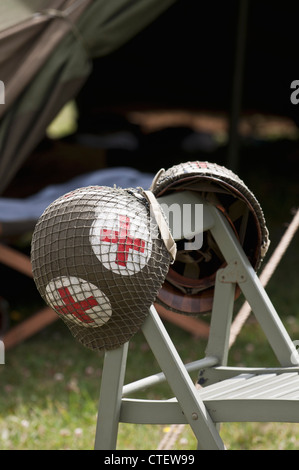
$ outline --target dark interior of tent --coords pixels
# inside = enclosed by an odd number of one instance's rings
[[[77,110],[76,129],[71,133],[55,139],[46,134],[7,186],[2,197],[22,198],[34,193],[51,184],[64,182],[73,177],[96,169],[124,166],[155,174],[161,167],[168,168],[178,163],[190,160],[210,161],[227,167],[234,171],[256,192],[262,207],[270,202],[273,192],[293,201],[298,197],[299,143],[298,139],[299,111],[298,99],[290,100],[295,91],[290,86],[298,78],[297,53],[299,4],[288,0],[283,3],[269,0],[219,1],[178,0],[154,21],[125,44],[110,54],[94,60],[92,72],[74,101]],[[6,279],[21,275],[20,291],[31,296],[35,288],[30,278],[25,283],[22,274],[18,274],[1,265],[1,272]],[[0,294],[10,302],[14,302],[13,283],[7,281]],[[283,218],[289,218],[289,214],[282,214],[283,203],[277,210]]]
[[[227,2],[215,1],[179,0],[136,36],[113,53],[94,61],[92,73],[76,98],[78,114],[76,132],[55,141],[46,137],[29,157],[5,191],[4,196],[25,196],[51,183],[64,181],[77,174],[104,166],[127,166],[150,172],[190,159],[207,160],[226,165],[244,177],[247,171],[262,163],[271,166],[271,171],[289,171],[290,167],[297,169],[297,143],[294,139],[298,123],[298,107],[290,101],[291,83],[296,79],[297,25],[297,7],[293,2],[249,1],[242,19],[241,2],[234,0]],[[230,131],[232,120],[243,119],[242,129],[234,136],[234,155],[230,153]],[[271,139],[272,134],[280,127],[280,139]],[[270,140],[263,132],[267,120],[269,126]],[[286,164],[281,168],[281,157]]]

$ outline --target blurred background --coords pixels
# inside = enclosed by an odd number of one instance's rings
[[[2,201],[11,198],[16,202],[38,193],[49,185],[67,183],[71,178],[106,168],[127,167],[154,174],[159,170],[187,160],[206,160],[227,166],[239,175],[254,193],[262,206],[272,235],[278,229],[279,236],[298,204],[299,130],[299,105],[291,103],[292,83],[296,78],[296,13],[299,7],[287,0],[283,7],[280,2],[247,0],[200,2],[193,0],[163,1],[159,5],[153,0],[150,15],[145,6],[136,14],[130,2],[118,1],[107,13],[101,6],[101,1],[89,2],[98,14],[93,31],[91,14],[85,29],[92,31],[84,39],[92,57],[92,65],[78,89],[70,93],[71,99],[67,100],[68,81],[63,91],[65,95],[56,97],[57,112],[53,120],[49,111],[44,119],[45,100],[56,102],[54,84],[62,80],[61,64],[55,68],[50,59],[59,55],[60,49],[54,50],[45,66],[47,74],[39,81],[49,82],[42,100],[37,74],[35,89],[28,84],[14,105],[10,105],[2,118],[2,129],[11,129],[11,135],[4,130],[1,135],[2,155],[0,162]],[[31,231],[37,221],[29,220],[27,225],[16,217],[14,225],[2,220],[2,237],[9,244],[30,244]],[[0,264],[1,273],[6,282],[2,283],[0,295],[10,303],[15,301],[15,288],[9,276],[21,275]],[[18,135],[17,126],[20,120],[31,123],[23,108],[37,107],[30,126]],[[19,13],[20,5],[32,8],[50,3],[42,0],[33,3],[25,1],[9,5]],[[29,292],[23,274],[17,288]],[[60,1],[65,7],[88,2]],[[72,72],[71,58],[67,55],[64,61]],[[114,45],[101,51],[102,43],[109,43]],[[69,47],[75,47],[77,38],[73,37]],[[16,140],[14,151],[6,148]],[[30,146],[25,138],[32,133]],[[58,21],[54,26],[58,31],[62,24]],[[43,125],[34,129],[38,121],[43,121]],[[6,82],[6,95],[11,90]]]
[[[271,245],[268,258],[278,243],[298,206],[299,186],[299,105],[291,103],[291,83],[299,78],[297,63],[297,24],[299,5],[288,0],[283,3],[274,1],[241,0],[201,2],[197,0],[179,0],[165,3],[165,8],[131,37],[107,53],[92,58],[92,70],[78,91],[63,104],[44,129],[39,138],[3,184],[1,199],[18,201],[37,193],[49,185],[65,183],[73,177],[106,168],[126,167],[153,174],[160,169],[188,160],[206,160],[226,166],[238,174],[255,195],[263,208],[270,233]],[[1,328],[3,333],[20,324],[43,306],[32,279],[1,262],[0,266]],[[295,337],[299,335],[298,284],[299,242],[297,234],[268,286],[270,297]],[[31,355],[37,347],[46,358],[52,346],[55,359],[58,344],[68,344],[69,356],[82,352],[60,325],[55,324],[7,353],[7,361],[11,360],[20,377],[33,376],[27,367],[25,371],[17,361],[25,354]],[[234,349],[233,360],[237,364],[264,360],[264,341],[262,337],[256,350],[250,349],[252,338],[258,338],[252,321],[239,348]],[[4,230],[0,242],[29,257],[32,231],[30,227],[11,234]],[[77,385],[70,386],[71,380],[78,380],[78,370],[64,361],[60,371],[49,367],[43,380],[57,388],[57,373],[68,376],[68,385],[61,393],[78,395]],[[25,446],[30,434],[26,427],[31,412],[26,408],[23,412],[25,427],[18,423],[19,435],[3,422],[0,426],[8,441],[2,447]],[[20,415],[19,381],[5,367],[0,369],[5,391],[13,391],[8,415]],[[83,376],[97,378],[97,367],[93,364],[88,375],[85,362]],[[190,336],[177,330],[173,333],[186,345]],[[62,406],[69,421],[72,412],[69,403]],[[240,444],[235,432],[233,446],[250,447],[251,443]],[[38,408],[40,398],[29,389],[27,399],[33,393]],[[0,409],[7,415],[7,403],[4,399]],[[135,349],[144,348],[144,342],[136,342]],[[73,438],[75,430],[66,432],[66,438]],[[119,7],[115,15],[121,16],[121,2],[116,2]],[[98,397],[92,388],[92,404]],[[123,1],[123,10],[127,9],[130,2]],[[88,430],[93,421],[88,414]],[[39,369],[44,366],[39,363],[31,366]],[[90,362],[95,360],[86,352]],[[262,446],[270,445],[271,438]],[[61,428],[72,426],[64,423]],[[297,437],[292,445],[298,445]],[[190,350],[185,356],[190,359]]]
[[[283,7],[280,2],[235,0],[225,4],[218,0],[210,2],[186,1],[165,2],[164,10],[139,32],[109,53],[93,58],[92,71],[73,99],[74,113],[69,127],[50,127],[46,135],[29,155],[5,191],[4,196],[31,193],[48,183],[66,180],[75,174],[102,166],[126,165],[154,173],[163,166],[167,167],[187,159],[208,159],[227,166],[244,176],[249,169],[256,170],[257,166],[267,166],[271,175],[275,172],[291,174],[297,163],[296,141],[298,137],[298,106],[291,103],[291,84],[296,78],[296,14],[299,7],[287,0]],[[235,137],[237,119],[239,139]],[[68,165],[68,158],[72,158],[73,165]]]

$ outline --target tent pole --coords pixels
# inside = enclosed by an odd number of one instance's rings
[[[238,164],[239,138],[239,122],[242,99],[243,83],[244,64],[246,43],[248,10],[248,0],[240,0],[239,5],[239,10],[237,22],[236,44],[232,85],[232,92],[231,105],[229,120],[229,133],[228,156],[227,158],[228,162],[228,166],[231,170],[236,171]]]

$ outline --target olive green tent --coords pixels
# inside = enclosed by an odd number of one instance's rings
[[[1,0],[0,5],[0,79],[2,100],[0,100],[0,193],[1,195],[24,161],[45,135],[46,128],[67,101],[73,98],[79,91],[91,73],[93,59],[107,55],[122,45],[153,21],[176,0]]]

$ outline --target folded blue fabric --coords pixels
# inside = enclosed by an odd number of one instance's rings
[[[61,184],[50,185],[37,193],[29,197],[20,199],[10,198],[0,198],[0,222],[13,222],[38,219],[43,212],[54,200],[72,190],[82,187],[97,185],[112,187],[115,185],[121,188],[132,188],[140,186],[145,189],[149,189],[154,175],[147,173],[143,173],[135,169],[127,167],[116,167],[114,168],[107,168],[81,175]]]

